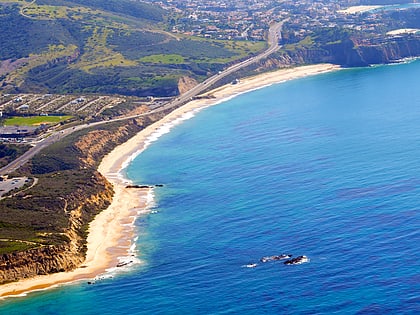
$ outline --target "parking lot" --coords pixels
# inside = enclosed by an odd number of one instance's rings
[[[16,178],[4,179],[1,181],[0,182],[0,197],[1,197],[16,188],[20,188],[26,184],[29,180],[27,177],[18,177]]]

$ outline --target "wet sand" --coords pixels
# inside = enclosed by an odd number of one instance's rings
[[[192,101],[172,112],[159,121],[147,127],[125,143],[118,146],[110,153],[104,157],[98,169],[113,185],[115,193],[111,205],[99,214],[90,225],[87,241],[87,257],[83,265],[73,271],[35,277],[0,286],[0,297],[17,296],[33,291],[47,289],[55,286],[83,280],[88,281],[105,273],[111,268],[115,268],[121,256],[128,260],[132,254],[130,250],[135,234],[134,221],[139,214],[146,213],[152,192],[150,188],[140,189],[126,188],[128,181],[121,176],[121,170],[125,168],[130,161],[146,147],[149,140],[160,128],[181,119],[187,114],[209,106],[221,103],[225,100],[239,94],[273,84],[308,76],[338,70],[338,66],[327,64],[319,64],[292,68],[288,68],[243,79],[239,83],[226,85],[206,93],[207,98]]]

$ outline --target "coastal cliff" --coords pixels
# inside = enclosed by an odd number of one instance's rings
[[[412,36],[407,36],[407,38],[395,38],[394,40],[384,43],[380,43],[368,45],[361,45],[357,47],[361,60],[367,64],[384,64],[394,62],[406,58],[412,57],[416,57],[420,56],[420,37]]]
[[[117,145],[126,141],[146,126],[162,117],[164,113],[146,118],[135,119],[122,123],[116,123],[72,135],[42,151],[20,170],[19,174],[38,178],[38,185],[14,197],[1,200],[0,225],[0,284],[40,275],[73,270],[84,262],[86,251],[86,241],[89,224],[97,214],[108,207],[112,200],[113,194],[113,187],[97,170],[100,160]]]
[[[332,63],[347,67],[355,67],[366,66],[376,64],[385,64],[395,62],[401,59],[420,56],[420,36],[412,36],[408,35],[399,37],[383,39],[373,39],[366,41],[359,41],[354,38],[345,38],[335,43],[329,43],[321,46],[308,54],[304,49],[289,53],[293,60],[299,63],[312,63],[325,62]]]
[[[52,245],[20,252],[17,252],[9,254],[3,254],[0,258],[0,283],[5,283],[20,280],[18,279],[29,278],[39,275],[44,275],[59,272],[72,270],[81,264],[83,260],[82,256],[76,252],[72,251],[70,247],[65,245],[55,246]]]
[[[327,42],[322,40],[310,42],[307,38],[298,43],[285,43],[278,52],[250,67],[246,70],[262,72],[269,70],[298,65],[325,63],[331,63],[346,67],[360,67],[377,64],[386,64],[396,62],[405,58],[420,57],[420,35],[405,35],[396,37],[382,38],[377,38],[366,40],[360,40],[346,33],[338,33],[334,39],[337,40]]]
[[[313,64],[330,63],[345,67],[362,67],[377,64],[385,64],[394,63],[406,58],[411,58],[420,57],[420,35],[408,35],[397,37],[391,37],[385,40],[381,39],[372,39],[368,41],[362,41],[352,37],[347,34],[339,34],[336,41],[325,43],[313,42],[309,45],[297,44],[285,44],[281,46],[279,50],[268,57],[252,64],[219,81],[218,85],[228,84],[238,77],[244,77],[275,70],[303,65]]]
[[[92,182],[97,188],[95,194],[85,194],[82,190],[78,189],[71,195],[63,197],[64,201],[62,208],[55,207],[54,211],[66,214],[63,218],[68,218],[68,228],[63,228],[60,234],[61,242],[53,241],[57,244],[37,243],[39,247],[26,250],[2,254],[0,257],[0,284],[26,278],[53,273],[72,270],[77,267],[83,262],[86,251],[86,226],[91,219],[101,210],[106,208],[111,202],[113,193],[111,185],[98,173],[91,175],[95,177]],[[43,233],[38,234],[41,237]],[[32,209],[35,211],[40,209]]]

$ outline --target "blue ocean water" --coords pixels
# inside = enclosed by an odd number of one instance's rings
[[[206,109],[164,135],[139,156],[127,169],[127,176],[137,183],[166,185],[155,190],[156,213],[138,219],[138,256],[144,262],[128,272],[92,285],[84,283],[31,294],[27,297],[0,301],[0,314],[322,314],[420,314],[420,91],[419,86],[420,60],[405,64],[359,69],[349,69],[287,82],[241,95],[220,105]],[[283,253],[309,256],[310,263],[292,266],[277,262],[260,263],[259,258]],[[244,268],[249,263],[258,263],[255,268]]]

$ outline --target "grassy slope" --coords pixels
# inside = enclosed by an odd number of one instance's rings
[[[226,41],[205,40],[197,38],[177,37],[161,30],[165,27],[166,12],[154,6],[127,0],[99,1],[78,0],[66,1],[38,0],[34,3],[15,0],[0,0],[0,38],[2,49],[0,60],[27,58],[21,66],[9,72],[0,70],[0,82],[5,90],[24,92],[35,91],[49,93],[117,93],[131,95],[177,95],[177,78],[186,75],[199,79],[222,68],[224,64],[254,53],[263,48],[264,43],[249,43]]]

